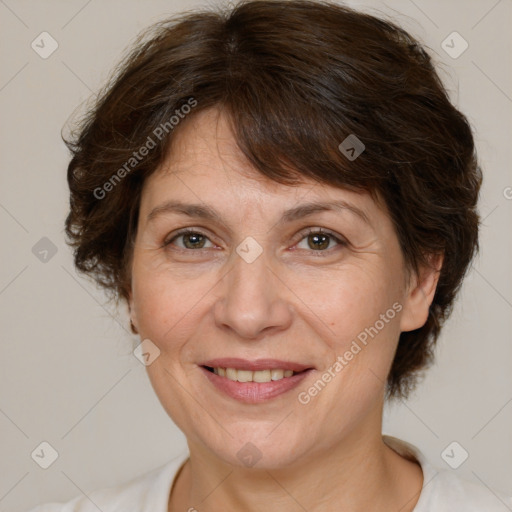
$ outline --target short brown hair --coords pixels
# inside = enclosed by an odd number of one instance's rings
[[[408,270],[415,271],[433,254],[445,254],[437,289],[426,323],[419,329],[401,334],[387,384],[388,397],[405,397],[416,383],[418,371],[428,366],[433,357],[433,348],[478,245],[478,217],[476,206],[482,177],[476,156],[471,128],[465,116],[453,106],[426,50],[416,39],[392,22],[330,2],[299,0],[243,1],[232,8],[216,8],[183,14],[153,25],[138,38],[79,125],[78,133],[65,141],[73,155],[68,168],[71,208],[66,221],[67,243],[73,247],[76,268],[94,278],[116,300],[129,298],[130,266],[143,181],[167,158],[175,129],[157,132],[158,127],[170,126],[172,116],[183,117],[185,105],[197,102],[188,117],[213,106],[227,113],[239,148],[259,173],[279,183],[293,185],[305,177],[330,185],[368,192],[383,199],[394,224]],[[337,147],[351,133],[366,146],[359,158],[349,160]],[[152,146],[142,159],[133,155],[152,138]]]

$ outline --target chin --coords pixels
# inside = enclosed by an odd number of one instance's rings
[[[252,431],[246,427],[237,431],[232,428],[227,430],[234,436],[225,435],[222,443],[209,445],[209,448],[214,455],[229,465],[241,468],[268,470],[274,470],[288,467],[296,463],[298,459],[304,456],[309,445],[315,445],[310,435],[305,434],[305,438],[292,433],[286,430],[286,421],[280,426],[273,424],[274,432],[266,425],[260,434],[257,434],[255,425]]]

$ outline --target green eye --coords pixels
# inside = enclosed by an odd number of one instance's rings
[[[179,232],[170,239],[164,242],[164,247],[170,245],[176,240],[182,238],[183,242],[183,246],[177,246],[181,249],[186,250],[190,250],[203,249],[207,240],[209,240],[207,236],[197,231],[192,230],[188,229],[189,230],[183,230]]]

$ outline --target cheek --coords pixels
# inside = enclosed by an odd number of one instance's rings
[[[141,337],[149,338],[164,352],[180,346],[180,339],[186,339],[186,332],[191,332],[195,326],[193,321],[201,307],[201,300],[207,300],[208,290],[213,291],[214,282],[210,283],[206,275],[201,279],[193,279],[180,277],[179,273],[154,269],[149,270],[134,266],[132,282],[133,296],[133,308],[136,316]]]
[[[310,283],[309,288],[311,296],[310,303],[319,316],[329,327],[341,344],[356,337],[359,333],[372,326],[379,320],[381,314],[385,314],[395,303],[401,299],[400,291],[396,285],[397,280],[392,278],[392,273],[385,269],[368,267],[362,268],[347,268],[337,274],[331,275],[328,280],[316,284]],[[392,310],[389,316],[394,318],[397,312]]]
[[[329,327],[329,359],[326,364],[331,365],[338,361],[337,369],[332,369],[337,376],[332,390],[337,389],[349,400],[360,400],[361,392],[365,390],[370,395],[384,385],[393,357],[400,332],[399,325],[400,312],[402,309],[400,288],[395,284],[401,281],[389,268],[367,266],[363,268],[354,268],[349,269],[332,282],[324,296],[324,304],[321,317]]]

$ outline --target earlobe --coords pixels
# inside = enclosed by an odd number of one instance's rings
[[[130,328],[133,334],[139,334],[139,333],[132,320],[130,320]]]
[[[136,326],[136,317],[133,306],[133,302],[131,290],[130,290],[128,294],[128,298],[127,302],[129,311],[130,323],[130,328],[133,334],[139,334],[139,333]]]
[[[430,259],[430,266],[425,266],[420,269],[419,274],[411,278],[411,285],[409,289],[403,305],[403,312],[400,321],[400,328],[401,332],[411,331],[422,327],[427,322],[430,306],[433,301],[435,294],[443,261],[443,255],[433,255]]]

